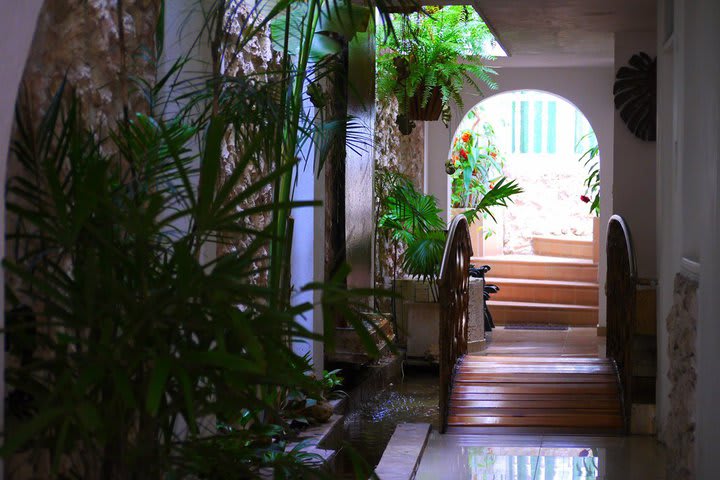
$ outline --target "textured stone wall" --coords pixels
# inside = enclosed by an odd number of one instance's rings
[[[402,135],[395,122],[398,110],[397,100],[393,98],[385,101],[376,101],[377,115],[375,133],[375,147],[376,165],[391,168],[411,178],[418,189],[423,190],[424,160],[424,122],[416,120],[416,126],[410,135]]]
[[[122,115],[122,107],[126,90],[130,111],[144,108],[144,102],[132,84],[127,81],[123,87],[121,61],[122,53],[117,2],[113,0],[46,0],[38,20],[38,24],[23,79],[25,90],[35,112],[43,112],[66,75],[69,84],[82,100],[85,119],[89,124],[105,128],[114,124]],[[125,42],[126,75],[151,79],[155,74],[155,66],[151,58],[155,49],[155,32],[159,10],[159,0],[123,0],[123,19]]]
[[[252,74],[260,81],[265,79],[264,74],[278,64],[278,57],[272,48],[269,27],[248,41],[243,49],[228,49],[225,55],[223,69],[224,74],[233,77],[245,77]],[[223,173],[227,176],[232,174],[242,154],[242,146],[236,144],[234,132],[230,130],[226,135],[222,151],[223,163]],[[237,14],[227,19],[226,41],[228,45],[233,45],[242,34],[242,29],[249,14],[248,5],[243,3],[238,6]],[[271,166],[267,163],[259,163],[248,166],[246,172],[233,190],[237,193],[244,191],[256,180],[269,173]],[[259,205],[268,204],[272,201],[272,187],[268,185],[245,201],[240,208],[246,208]],[[252,238],[246,235],[237,235],[228,243],[219,246],[219,253],[223,253],[229,250],[244,250],[251,244]],[[253,228],[263,228],[271,221],[271,215],[268,211],[254,215],[248,221]],[[257,275],[257,280],[261,283],[265,281],[266,273]],[[259,255],[267,255],[268,247],[262,247]]]
[[[667,446],[667,478],[677,480],[694,479],[695,453],[694,449],[695,437],[695,395],[697,374],[696,369],[696,335],[698,315],[697,293],[698,283],[678,273],[675,279],[674,288],[674,304],[666,320],[668,340],[669,369],[667,374],[672,386],[670,392],[668,417],[663,439]]]
[[[146,103],[131,81],[121,81],[133,77],[151,81],[156,73],[155,62],[151,60],[155,47],[155,32],[159,10],[159,0],[124,0],[123,23],[125,47],[121,48],[118,10],[116,0],[46,0],[41,10],[31,48],[26,64],[20,89],[24,106],[32,116],[32,121],[37,122],[50,103],[64,79],[81,101],[81,111],[85,121],[103,135],[123,116],[123,105],[127,105],[129,111],[147,111]],[[20,454],[8,459],[5,464],[6,479],[51,478],[48,452],[34,454]],[[19,166],[11,156],[8,162],[8,178],[19,173]],[[11,214],[7,217],[8,230],[12,231],[16,222]],[[82,464],[86,473],[97,467],[86,462]],[[6,254],[13,255],[13,245],[8,243]],[[66,458],[61,464],[61,472],[70,461]],[[13,278],[6,278],[10,285],[15,283]],[[124,52],[125,68],[121,67]]]
[[[377,112],[375,134],[375,157],[376,167],[386,168],[405,175],[409,177],[419,191],[423,191],[424,161],[424,122],[417,121],[415,129],[408,135],[402,135],[395,122],[398,110],[397,100],[393,98],[386,101],[376,101]],[[395,256],[391,243],[378,231],[377,236],[375,257],[375,280],[378,287],[387,286],[393,274],[395,263]],[[398,249],[398,263],[401,262],[402,250]],[[404,276],[402,270],[398,264],[398,277]]]
[[[583,183],[586,175],[576,158],[547,158],[525,155],[507,159],[504,170],[505,175],[511,179],[515,179],[525,192],[517,195],[507,209],[495,209],[504,220],[504,254],[532,254],[531,240],[533,236],[556,236],[581,237],[592,240],[592,216],[589,212],[589,205],[581,201],[580,197],[584,192]]]

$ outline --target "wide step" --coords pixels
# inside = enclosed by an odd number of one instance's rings
[[[487,303],[496,325],[525,324],[551,324],[575,326],[596,326],[598,319],[598,306],[526,302],[509,302],[492,300]]]
[[[534,255],[500,255],[498,256],[474,257],[470,262],[478,266],[487,264],[492,267],[491,273],[493,277],[565,281],[597,282],[598,267],[592,260]]]
[[[597,306],[599,301],[598,292],[598,284],[594,282],[540,280],[534,279],[500,278],[500,277],[486,277],[486,283],[500,286],[500,291],[492,296],[493,300],[501,301],[569,304],[578,305]]]
[[[490,433],[495,432],[514,433],[540,431],[544,432],[595,433],[619,433],[624,428],[617,377],[613,365],[606,359],[577,358],[473,356],[469,355],[459,364],[454,379],[449,407],[448,430],[454,433]]]
[[[593,259],[593,243],[591,239],[548,236],[534,236],[531,241],[534,254],[539,255],[578,258]]]

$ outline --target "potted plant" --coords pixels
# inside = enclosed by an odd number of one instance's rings
[[[483,53],[483,45],[493,38],[488,28],[473,9],[463,6],[448,6],[443,8],[426,7],[424,11],[407,15],[394,14],[393,19],[394,35],[378,35],[377,73],[378,77],[377,91],[380,99],[396,96],[399,105],[398,123],[405,134],[412,129],[411,120],[437,120],[442,113],[444,121],[449,121],[451,102],[462,108],[461,92],[466,83],[482,96],[479,82],[493,88],[497,88],[491,77],[496,72],[483,64],[483,60],[490,57]]]
[[[514,180],[509,182],[503,175],[504,159],[495,141],[495,134],[491,123],[482,120],[480,113],[474,110],[469,113],[471,122],[468,128],[461,129],[459,134],[453,139],[451,157],[446,164],[446,171],[451,178],[451,215],[465,214],[468,218],[474,255],[479,256],[502,253],[502,235],[497,236],[499,243],[492,249],[486,249],[484,242],[496,231],[488,223],[489,218],[497,225],[496,219],[488,208],[495,206],[507,206],[507,202],[513,195],[523,192]]]

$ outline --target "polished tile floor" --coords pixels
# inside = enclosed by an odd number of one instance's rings
[[[663,448],[652,437],[634,436],[506,435],[499,434],[485,435],[441,435],[434,430],[431,435],[416,476],[418,480],[575,480],[593,479],[610,480],[666,480]],[[565,331],[531,330],[509,330],[499,327],[494,330],[482,355],[604,357],[605,339],[597,336],[596,329],[572,327]]]
[[[613,480],[666,480],[663,448],[651,437],[633,436],[629,437],[525,435],[442,435],[432,432],[416,476],[416,480],[581,480],[590,479]]]
[[[597,336],[596,328],[588,327],[571,327],[567,330],[562,331],[552,330],[507,330],[503,327],[497,327],[487,337],[487,348],[479,354],[521,356],[525,355],[536,356],[540,355],[559,356],[604,357],[605,338]]]

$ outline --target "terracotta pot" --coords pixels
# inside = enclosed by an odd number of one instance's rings
[[[414,96],[407,99],[407,113],[408,119],[412,120],[435,121],[439,119],[442,112],[442,95],[440,87],[433,87],[427,103],[424,107],[422,106],[423,94],[425,87],[421,84]]]

